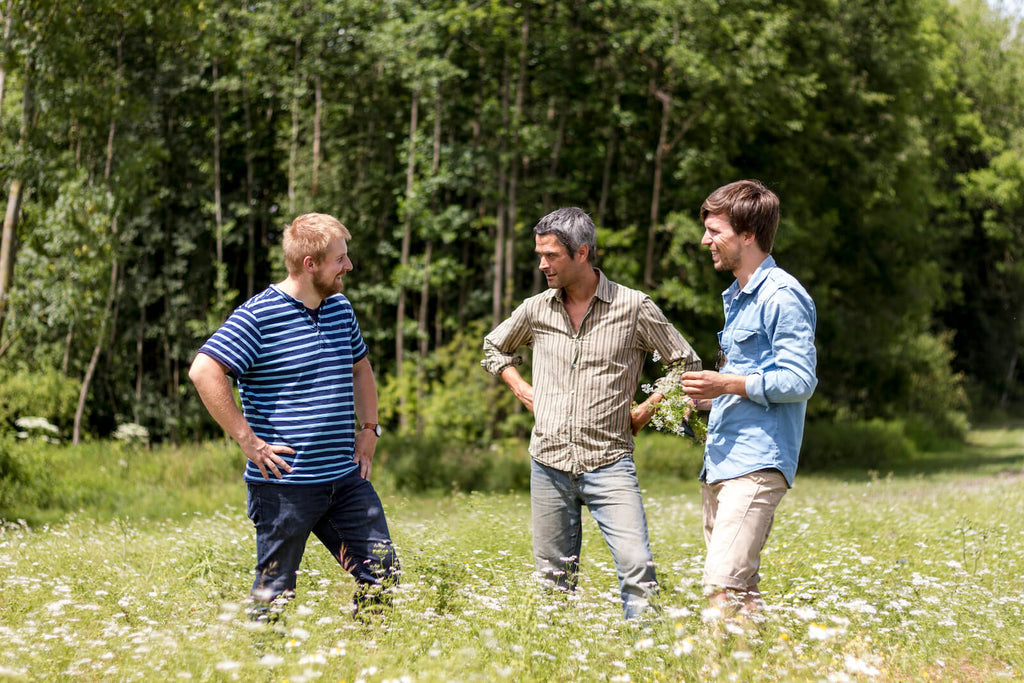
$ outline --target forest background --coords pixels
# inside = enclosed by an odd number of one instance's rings
[[[1024,400],[1024,39],[1014,7],[969,0],[304,0],[292,2],[3,0],[0,4],[0,179],[7,198],[0,254],[0,431],[14,431],[16,418],[44,416],[73,441],[108,437],[123,425],[140,425],[155,442],[185,443],[219,435],[187,380],[187,367],[200,344],[237,305],[283,275],[279,235],[292,216],[309,211],[331,212],[350,228],[354,270],[346,280],[381,386],[382,420],[393,435],[486,445],[527,434],[532,420],[479,365],[483,333],[541,287],[531,228],[549,209],[583,206],[598,224],[599,265],[613,280],[648,292],[706,360],[714,357],[726,275],[716,273],[700,242],[699,204],[715,187],[738,178],[760,178],[782,196],[782,218],[775,258],[804,283],[818,304],[819,385],[809,408],[807,449],[821,459],[838,458],[844,445],[886,436],[921,444],[935,437],[961,437],[971,421],[1021,413]]]

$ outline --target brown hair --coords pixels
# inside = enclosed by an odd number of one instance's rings
[[[758,246],[766,253],[771,253],[778,226],[780,212],[778,196],[758,181],[750,180],[741,180],[719,187],[702,204],[700,214],[702,224],[709,214],[719,214],[727,217],[734,231],[738,234],[750,232],[754,233]]]
[[[310,256],[318,265],[325,258],[330,242],[337,237],[347,240],[351,238],[351,234],[345,226],[332,216],[319,213],[308,213],[295,218],[290,225],[285,228],[282,243],[287,270],[291,274],[302,273],[305,256]]]

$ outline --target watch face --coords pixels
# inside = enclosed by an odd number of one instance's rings
[[[374,428],[374,431],[377,437],[379,437],[382,435],[382,431],[381,427],[378,423]]]

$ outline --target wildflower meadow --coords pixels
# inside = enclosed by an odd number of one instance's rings
[[[375,681],[948,681],[1020,680],[1024,673],[1024,430],[977,430],[966,449],[895,471],[801,476],[783,501],[764,557],[762,586],[768,607],[752,622],[722,622],[706,611],[699,584],[703,557],[699,490],[694,477],[668,477],[647,472],[637,456],[661,587],[659,611],[634,622],[623,621],[611,558],[591,520],[585,528],[580,588],[574,595],[545,594],[533,582],[528,493],[428,493],[408,495],[382,484],[382,494],[404,570],[391,613],[361,621],[347,613],[353,584],[313,538],[309,543],[295,598],[276,624],[254,624],[244,614],[255,544],[240,480],[208,487],[205,496],[176,499],[164,490],[159,497],[182,508],[160,516],[90,514],[88,509],[38,525],[8,519],[0,533],[0,680]],[[145,459],[159,457],[155,449],[136,456],[133,476],[146,477]]]

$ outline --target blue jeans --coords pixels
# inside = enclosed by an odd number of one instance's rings
[[[582,538],[581,508],[585,504],[598,525],[611,552],[618,576],[625,618],[635,618],[648,607],[650,598],[657,592],[656,576],[648,539],[647,523],[633,460],[630,455],[614,463],[589,473],[574,474],[550,468],[532,460],[531,483],[531,499],[534,551],[537,570],[547,585],[571,591],[576,587]]]
[[[248,515],[256,527],[257,557],[252,597],[259,602],[269,602],[287,591],[294,591],[297,574],[309,534],[313,533],[345,570],[352,574],[361,587],[381,583],[386,579],[396,580],[399,567],[380,499],[370,482],[353,473],[338,480],[324,484],[300,484],[248,483]]]

